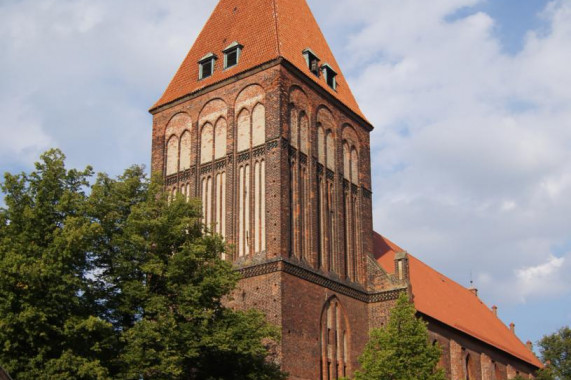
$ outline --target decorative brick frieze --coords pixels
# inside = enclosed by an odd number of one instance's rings
[[[358,190],[359,188],[355,184],[351,184],[351,190],[353,195],[358,195]]]
[[[261,146],[254,149],[253,148],[252,155],[254,157],[259,157],[264,155],[266,151],[266,147],[265,146]]]
[[[212,170],[212,164],[210,163],[205,165],[200,168],[200,175],[203,175],[211,172]]]
[[[372,192],[364,187],[362,187],[362,191],[364,198],[369,199],[373,198],[372,197]]]
[[[334,173],[334,172],[329,169],[327,169],[326,172],[326,177],[328,180],[332,180],[333,181],[335,176]]]
[[[294,258],[290,259],[286,259],[278,258],[264,263],[247,266],[237,269],[243,278],[247,278],[270,274],[274,272],[281,271],[310,282],[329,289],[335,292],[352,298],[361,302],[372,303],[382,302],[397,299],[400,294],[407,291],[407,286],[386,291],[376,292],[369,292],[364,289],[358,284],[347,281],[331,279],[337,276],[314,270],[307,264]],[[235,263],[239,265],[240,259]]]
[[[279,146],[279,139],[273,139],[275,140],[268,141],[266,144],[266,150],[267,152],[271,151]]]
[[[223,158],[216,161],[215,160],[214,167],[215,165],[215,170],[220,170],[225,168],[226,166],[226,160],[227,159]]]
[[[178,174],[174,174],[165,178],[165,182],[164,180],[166,186],[170,186],[178,183]]]
[[[246,161],[250,159],[250,154],[249,152],[245,152],[238,155],[238,157],[237,162],[240,163]]]

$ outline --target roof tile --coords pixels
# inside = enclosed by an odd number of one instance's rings
[[[476,338],[537,367],[543,367],[538,359],[509,329],[474,293],[435,270],[413,256],[409,254],[409,274],[415,307],[419,312]],[[374,233],[374,256],[378,263],[389,273],[394,273],[394,258],[396,253],[403,251],[400,247],[378,233]]]
[[[305,0],[220,0],[192,47],[162,96],[152,108],[154,109],[230,77],[281,57],[287,60],[329,93],[366,121],[310,9]],[[224,49],[235,40],[243,46],[239,64],[230,70],[223,70],[223,63],[221,59],[216,60],[214,75],[199,81],[198,63],[202,56],[211,52],[221,57]],[[333,90],[327,85],[323,76],[319,78],[312,74],[307,66],[303,53],[305,48],[309,48],[320,58],[321,63],[328,62],[337,73],[337,89]]]

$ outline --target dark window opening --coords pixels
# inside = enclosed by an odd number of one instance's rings
[[[231,67],[236,65],[238,61],[238,54],[237,50],[233,50],[233,51],[226,53],[226,68]]]
[[[214,66],[216,58],[215,54],[209,53],[199,61],[199,79],[204,79],[209,77],[213,75],[214,70]]]
[[[325,77],[327,83],[329,87],[335,90],[336,90],[337,87],[337,83],[336,78],[337,74],[328,64],[324,64],[323,66],[322,64],[323,73]]]
[[[237,65],[239,63],[242,47],[238,42],[234,42],[223,50],[224,56],[224,69],[230,68]]]
[[[213,68],[212,61],[208,61],[203,63],[202,64],[202,79],[209,77],[213,74]]]
[[[319,77],[320,73],[320,70],[319,65],[320,59],[308,48],[303,51],[303,52],[305,59],[309,69],[312,73],[318,77]]]

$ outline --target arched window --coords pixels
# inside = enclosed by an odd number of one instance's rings
[[[215,232],[223,237],[227,236],[226,235],[226,206],[225,202],[226,198],[226,172],[218,172],[216,175],[216,183],[215,202],[216,206],[215,215]]]
[[[227,129],[226,120],[220,118],[216,124],[215,131],[214,159],[216,160],[222,158],[226,157],[227,145]]]
[[[266,244],[265,221],[265,159],[255,161],[254,174],[254,192],[255,190],[254,199],[254,251],[257,253],[265,251]]]
[[[333,133],[329,132],[326,137],[326,148],[327,164],[327,168],[334,171],[335,169],[335,145],[334,140]]]
[[[500,367],[497,362],[494,361],[492,366],[493,373],[492,374],[492,380],[503,380],[502,372],[501,371]]]
[[[258,103],[254,108],[252,114],[252,147],[256,147],[265,144],[265,108],[262,104]]]
[[[237,120],[237,152],[241,152],[250,148],[251,133],[250,118],[250,113],[247,109],[243,109],[240,113]]]
[[[343,158],[343,209],[344,239],[345,243],[344,250],[344,276],[349,280],[358,282],[362,277],[359,264],[362,261],[361,248],[362,237],[360,232],[361,228],[359,169],[359,156],[357,148],[359,146],[357,133],[351,126],[345,125],[342,132],[343,140],[343,150],[342,154]]]
[[[180,141],[180,171],[184,171],[190,168],[191,164],[191,156],[190,158],[191,150],[191,133],[187,130],[182,134]]]
[[[212,176],[205,176],[202,180],[202,206],[203,224],[208,228],[210,228],[212,221]]]
[[[166,176],[178,173],[178,137],[174,135],[169,138],[167,143],[166,162]]]
[[[248,160],[243,161],[239,164],[238,177],[238,257],[254,253],[260,253],[266,251],[265,203],[265,161],[262,154],[254,157],[252,149],[265,144],[265,108],[263,104],[257,103],[251,112],[245,108],[241,111],[237,119],[237,152],[250,152]]]
[[[332,380],[350,376],[350,332],[348,324],[348,320],[344,309],[336,297],[333,297],[325,303],[321,316],[321,380]]]
[[[201,140],[200,163],[203,164],[213,161],[213,128],[212,124],[208,123],[202,127],[201,134]]]
[[[476,379],[475,370],[475,365],[472,358],[470,354],[466,354],[465,361],[465,372],[466,380],[474,380]]]
[[[299,134],[300,132],[299,141],[299,146],[300,152],[307,155],[309,152],[309,121],[307,115],[304,111],[301,115],[299,123]]]
[[[308,161],[310,141],[309,136],[309,119],[306,112],[298,109],[300,105],[292,103],[290,111],[290,144],[293,149],[290,150],[290,255],[303,260],[308,260],[310,247],[311,235],[308,231],[310,227],[309,223],[310,207],[308,199],[309,190],[308,165]],[[296,97],[303,97],[298,92]],[[302,100],[301,104],[306,104]]]
[[[164,172],[166,176],[170,176],[176,174],[180,171],[184,171],[190,168],[191,160],[190,153],[191,147],[191,133],[192,123],[190,117],[184,113],[178,113],[171,118],[165,129],[165,153]]]
[[[250,194],[250,167],[248,163],[239,168],[239,175],[238,179],[239,183],[239,188],[238,199],[239,203],[238,212],[239,216],[238,225],[239,244],[238,253],[240,257],[250,253],[250,244],[251,240],[250,231],[250,204],[249,200]]]

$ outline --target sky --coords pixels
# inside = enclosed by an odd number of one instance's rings
[[[535,341],[571,322],[571,70],[571,0],[308,0],[362,110],[376,128],[371,134],[374,229],[463,286],[475,285],[483,302],[499,307],[499,315],[506,324],[514,321],[519,339]],[[150,164],[152,119],[147,110],[160,97],[216,4],[216,0],[0,0],[0,172],[30,170],[42,151],[55,146],[65,151],[68,167],[94,166],[95,170],[117,175],[132,164]]]

